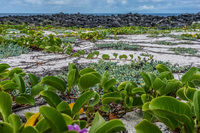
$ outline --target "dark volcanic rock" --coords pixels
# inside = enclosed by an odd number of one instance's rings
[[[61,12],[61,13],[54,14],[50,15],[40,15],[20,16],[11,16],[11,15],[3,17],[0,17],[0,23],[18,24],[22,23],[29,24],[33,24],[37,26],[41,25],[45,26],[46,25],[60,26],[67,27],[77,26],[78,27],[98,27],[102,26],[107,27],[112,27],[133,26],[142,26],[149,27],[156,26],[161,28],[174,27],[184,27],[182,26],[193,24],[191,23],[200,21],[200,12],[196,14],[183,14],[176,16],[172,16],[164,17],[149,15],[141,15],[137,13],[133,14],[131,13],[125,14],[121,14],[108,16],[104,16],[86,15],[78,13],[76,14],[65,14]]]

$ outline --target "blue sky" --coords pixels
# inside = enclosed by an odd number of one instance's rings
[[[200,0],[0,0],[0,13],[57,13],[61,12],[68,13],[78,13],[76,12],[85,13],[130,13],[128,12],[137,13],[135,12],[142,13],[195,13],[200,12]]]

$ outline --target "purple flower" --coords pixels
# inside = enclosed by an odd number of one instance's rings
[[[80,133],[88,133],[88,130],[85,128],[81,130],[80,129],[79,125],[75,124],[73,125],[69,125],[67,126],[69,131],[72,130],[74,130]]]
[[[73,49],[72,52],[76,53],[75,52],[77,51]]]

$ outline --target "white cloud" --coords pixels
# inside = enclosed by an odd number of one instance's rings
[[[24,0],[24,2],[34,4],[41,4],[45,1],[41,0]]]
[[[141,6],[140,5],[139,10],[150,10],[154,9],[154,8],[153,4],[152,6],[143,5],[145,6]]]
[[[125,4],[123,5],[127,4],[127,1],[126,0],[122,0],[121,3],[121,4]]]
[[[106,3],[111,4],[115,4],[116,3],[115,0],[106,0]]]

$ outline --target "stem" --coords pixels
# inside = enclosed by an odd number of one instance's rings
[[[74,86],[72,86],[73,90],[75,93],[76,97],[79,97],[76,91],[75,90]]]
[[[186,126],[185,125],[184,123],[184,127],[187,133],[189,133],[189,132]]]
[[[200,133],[199,131],[200,129],[198,120],[196,120],[196,125],[197,127],[196,132],[199,133]]]
[[[117,111],[117,107],[113,101],[112,103],[116,109]]]

